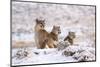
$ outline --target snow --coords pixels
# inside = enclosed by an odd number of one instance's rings
[[[40,49],[35,49],[35,51],[32,47],[31,50],[32,55],[30,57],[26,57],[21,59],[19,59],[15,57],[12,59],[12,63],[13,61],[12,65],[22,65],[33,64],[37,64],[50,63],[55,63],[68,62],[74,62],[75,60],[71,57],[67,57],[67,58],[60,53],[62,52],[59,52],[55,49],[42,49],[38,50]],[[16,55],[17,50],[15,49],[13,50],[15,54],[12,56],[12,57]],[[35,52],[39,52],[39,55],[33,53]]]
[[[56,63],[71,62],[78,62],[82,60],[85,61],[91,61],[95,60],[95,49],[90,47],[86,47],[74,46],[68,46],[67,48],[61,51],[58,51],[57,48],[45,49],[39,49],[30,47],[26,48],[20,48],[22,49],[18,48],[20,49],[16,48],[18,49],[13,49],[12,56],[12,65],[24,65],[33,64],[37,64],[52,63]],[[65,53],[64,55],[64,51],[66,51],[71,52],[69,51],[74,52],[76,53],[71,56],[69,54],[68,57]],[[23,57],[23,53],[25,52],[22,52],[26,50],[28,53],[28,55]],[[21,51],[21,53],[20,57],[17,55],[15,55],[19,52],[17,51]],[[85,56],[87,59],[84,59]]]
[[[12,43],[15,43],[11,45],[16,47],[13,48],[12,49],[12,65],[23,65],[36,64],[53,63],[74,62],[87,61],[91,61],[96,60],[95,57],[95,7],[89,6],[84,6],[66,5],[49,4],[39,3],[19,2],[12,2]],[[49,33],[52,29],[53,25],[60,25],[61,30],[61,34],[59,36],[59,44],[57,48],[39,49],[35,48],[37,47],[32,45],[36,45],[34,39],[34,31],[35,19],[41,17],[46,20],[45,21],[46,25],[45,28]],[[63,41],[66,36],[67,36],[69,31],[75,32],[76,36],[75,40],[73,45],[69,45]],[[19,45],[23,46],[25,47],[17,47]],[[18,42],[21,41],[23,42],[17,43],[17,44],[14,42]],[[24,43],[25,44],[21,43],[24,42],[26,42],[26,44]],[[27,45],[27,47],[25,46],[24,45]]]

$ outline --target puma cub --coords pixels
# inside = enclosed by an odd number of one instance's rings
[[[66,41],[70,43],[72,46],[75,36],[76,38],[75,32],[69,32],[67,36],[65,37],[64,41]]]
[[[52,30],[48,35],[46,42],[47,42],[47,46],[50,48],[56,48],[58,44],[58,35],[61,33],[60,26],[53,26],[53,29]]]

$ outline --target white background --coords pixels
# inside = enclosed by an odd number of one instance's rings
[[[0,0],[0,67],[9,67],[10,65],[10,0]],[[97,24],[96,22],[97,26],[96,29],[97,27],[97,37],[96,41],[97,39],[97,45],[96,43],[97,47],[97,50],[96,48],[97,52],[97,61],[95,62],[81,63],[76,63],[62,64],[47,65],[43,65],[35,66],[33,67],[53,67],[51,66],[58,67],[81,67],[79,66],[84,67],[89,67],[87,66],[92,67],[98,67],[99,64],[100,66],[100,40],[99,42],[100,38],[99,39],[100,35],[100,29],[99,31],[100,27],[99,24],[100,26],[100,2],[99,2],[100,0],[36,0],[34,1],[52,2],[64,3],[77,4],[85,4],[89,5],[87,4],[92,5],[96,5],[97,7],[97,16],[96,20],[97,18]]]

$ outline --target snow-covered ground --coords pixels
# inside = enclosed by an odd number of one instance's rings
[[[21,65],[36,64],[53,63],[73,62],[87,61],[91,61],[95,60],[95,7],[91,6],[86,6],[68,5],[51,4],[41,3],[23,2],[14,2],[16,1],[12,2],[12,48],[12,65]],[[45,28],[49,33],[54,25],[60,25],[61,29],[61,33],[59,36],[59,42],[61,47],[49,49],[37,49],[34,40],[34,31],[35,19],[41,17],[46,20],[45,21],[46,25]],[[63,45],[68,45],[63,41],[66,36],[67,36],[69,31],[71,31],[75,32],[76,36],[75,40],[73,45],[66,46],[66,47],[62,49]],[[16,43],[17,42],[19,43]]]
[[[36,49],[31,48],[31,50],[30,50],[32,55],[31,56],[20,59],[16,57],[14,57],[15,55],[11,56],[14,58],[12,59],[13,65],[21,65],[34,64],[38,64],[51,63],[56,63],[69,62],[73,62],[77,60],[75,60],[71,57],[70,56],[66,58],[66,57],[61,54],[61,52],[59,52],[55,49],[41,49],[43,50],[39,49],[38,50]],[[13,51],[16,55],[16,51],[18,49],[14,49]],[[36,52],[40,54],[35,54]]]
[[[59,52],[57,48],[47,49],[38,49],[30,47],[31,48],[27,47],[29,48],[21,48],[13,49],[12,54],[12,65],[21,65],[36,64],[40,64],[53,63],[57,63],[70,62],[74,62],[89,61],[94,61],[95,59],[95,49],[91,47],[86,47],[74,46],[70,46],[65,49],[60,51]],[[25,53],[26,51],[27,53],[28,54]]]

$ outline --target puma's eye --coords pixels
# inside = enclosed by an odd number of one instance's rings
[[[41,22],[40,24],[42,24]]]
[[[41,27],[43,27],[42,24]]]

